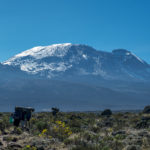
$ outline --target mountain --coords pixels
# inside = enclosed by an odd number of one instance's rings
[[[97,86],[93,85],[89,85],[81,83],[75,83],[63,81],[40,79],[19,79],[17,80],[13,80],[4,83],[0,85],[0,111],[13,111],[15,106],[27,106],[34,107],[38,111],[45,110],[49,110],[53,107],[59,107],[63,111],[95,111],[102,110],[108,108],[115,110],[131,110],[142,109],[144,106],[149,104],[150,92],[149,94],[150,87],[145,87],[145,91],[142,84],[136,84],[136,87],[141,87],[135,91],[132,91],[133,88],[127,91],[121,91],[112,89],[109,87],[102,87],[101,85]]]
[[[4,65],[0,63],[0,82],[5,81],[6,81],[18,78],[24,78],[28,77],[28,74],[25,72],[21,70],[19,70],[21,69],[15,66]]]
[[[32,106],[39,111],[55,106],[60,108],[65,111],[72,111],[76,110],[83,111],[98,110],[106,108],[116,109],[114,110],[123,109],[138,109],[143,107],[149,103],[150,92],[150,65],[129,51],[124,49],[118,49],[108,52],[100,51],[86,45],[65,43],[66,44],[56,44],[48,46],[38,46],[18,54],[6,61],[0,64],[0,107],[1,111],[11,111],[15,105]]]
[[[67,43],[65,44],[56,44],[49,46],[41,46],[32,48],[17,55],[4,62],[3,64],[11,66],[15,66],[19,67],[23,71],[27,72],[30,74],[38,75],[45,78],[61,78],[61,79],[69,77],[74,78],[84,76],[92,76],[93,78],[98,77],[100,78],[114,80],[114,79],[121,80],[150,80],[150,65],[129,51],[122,49],[113,50],[112,53],[95,50],[94,48],[84,45],[80,45]]]

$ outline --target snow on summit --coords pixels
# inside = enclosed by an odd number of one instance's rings
[[[65,43],[63,44],[55,44],[48,46],[41,46],[35,47],[31,49],[25,51],[21,53],[16,55],[12,58],[5,62],[3,63],[6,64],[10,64],[9,60],[11,61],[16,59],[16,58],[28,56],[31,56],[37,59],[42,59],[40,58],[51,56],[55,56],[60,57],[65,55],[68,50],[68,48],[73,44],[69,43]]]
[[[72,76],[73,75],[92,75],[100,76],[104,78],[124,78],[129,76],[138,77],[142,76],[143,74],[147,77],[149,77],[149,74],[147,70],[149,70],[150,66],[145,62],[138,57],[133,54],[129,51],[124,49],[117,49],[110,52],[98,51],[90,46],[78,44],[65,43],[63,44],[55,44],[48,46],[40,46],[32,48],[21,53],[16,55],[3,63],[5,65],[17,66],[23,71],[33,74],[36,74],[50,78],[63,75],[64,74]]]
[[[64,71],[71,66],[69,65],[68,65],[63,62],[53,62],[49,63],[44,61],[41,61],[42,59],[51,57],[55,56],[53,57],[63,58],[61,57],[65,56],[72,44],[70,43],[66,43],[62,44],[55,44],[48,46],[40,46],[32,48],[21,53],[16,55],[3,63],[5,65],[21,66],[20,67],[21,70],[35,74],[41,71],[47,70],[54,71]]]

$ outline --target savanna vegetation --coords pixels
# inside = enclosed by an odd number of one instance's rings
[[[150,117],[149,106],[142,112],[111,112],[110,110],[106,110],[103,112],[60,112],[55,110],[55,109],[51,112],[46,112],[34,113],[31,119],[26,128],[22,128],[21,126],[14,128],[13,124],[11,124],[9,120],[10,116],[10,113],[0,113],[0,150],[150,150]]]

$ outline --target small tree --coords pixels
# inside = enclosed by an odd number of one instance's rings
[[[148,114],[150,114],[150,105],[147,106],[146,105],[143,111],[143,113]]]
[[[106,109],[100,114],[103,116],[111,116],[112,115],[112,111],[110,109]]]

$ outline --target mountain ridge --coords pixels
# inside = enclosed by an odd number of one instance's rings
[[[147,80],[150,76],[150,65],[129,51],[124,49],[116,49],[110,52],[99,51],[89,46],[81,44],[76,44],[66,43],[64,44],[55,44],[48,46],[40,46],[32,48],[14,56],[3,63],[3,65],[17,66],[23,71],[27,72],[30,74],[39,74],[39,76],[44,76],[48,78],[56,78],[61,75],[66,73],[72,75],[87,75],[100,76],[106,79],[116,79],[114,78],[125,79],[129,78],[132,79]]]
[[[91,111],[108,108],[108,107],[115,110],[122,108],[123,110],[128,109],[140,109],[145,105],[149,104],[150,90],[150,65],[129,51],[124,49],[118,49],[111,52],[98,51],[90,46],[84,45],[67,43],[63,45],[53,45],[46,47],[35,47],[16,55],[3,63],[0,63],[0,105],[1,111],[11,111],[16,105],[36,107],[37,112],[55,106],[65,111],[69,110],[82,111]]]

